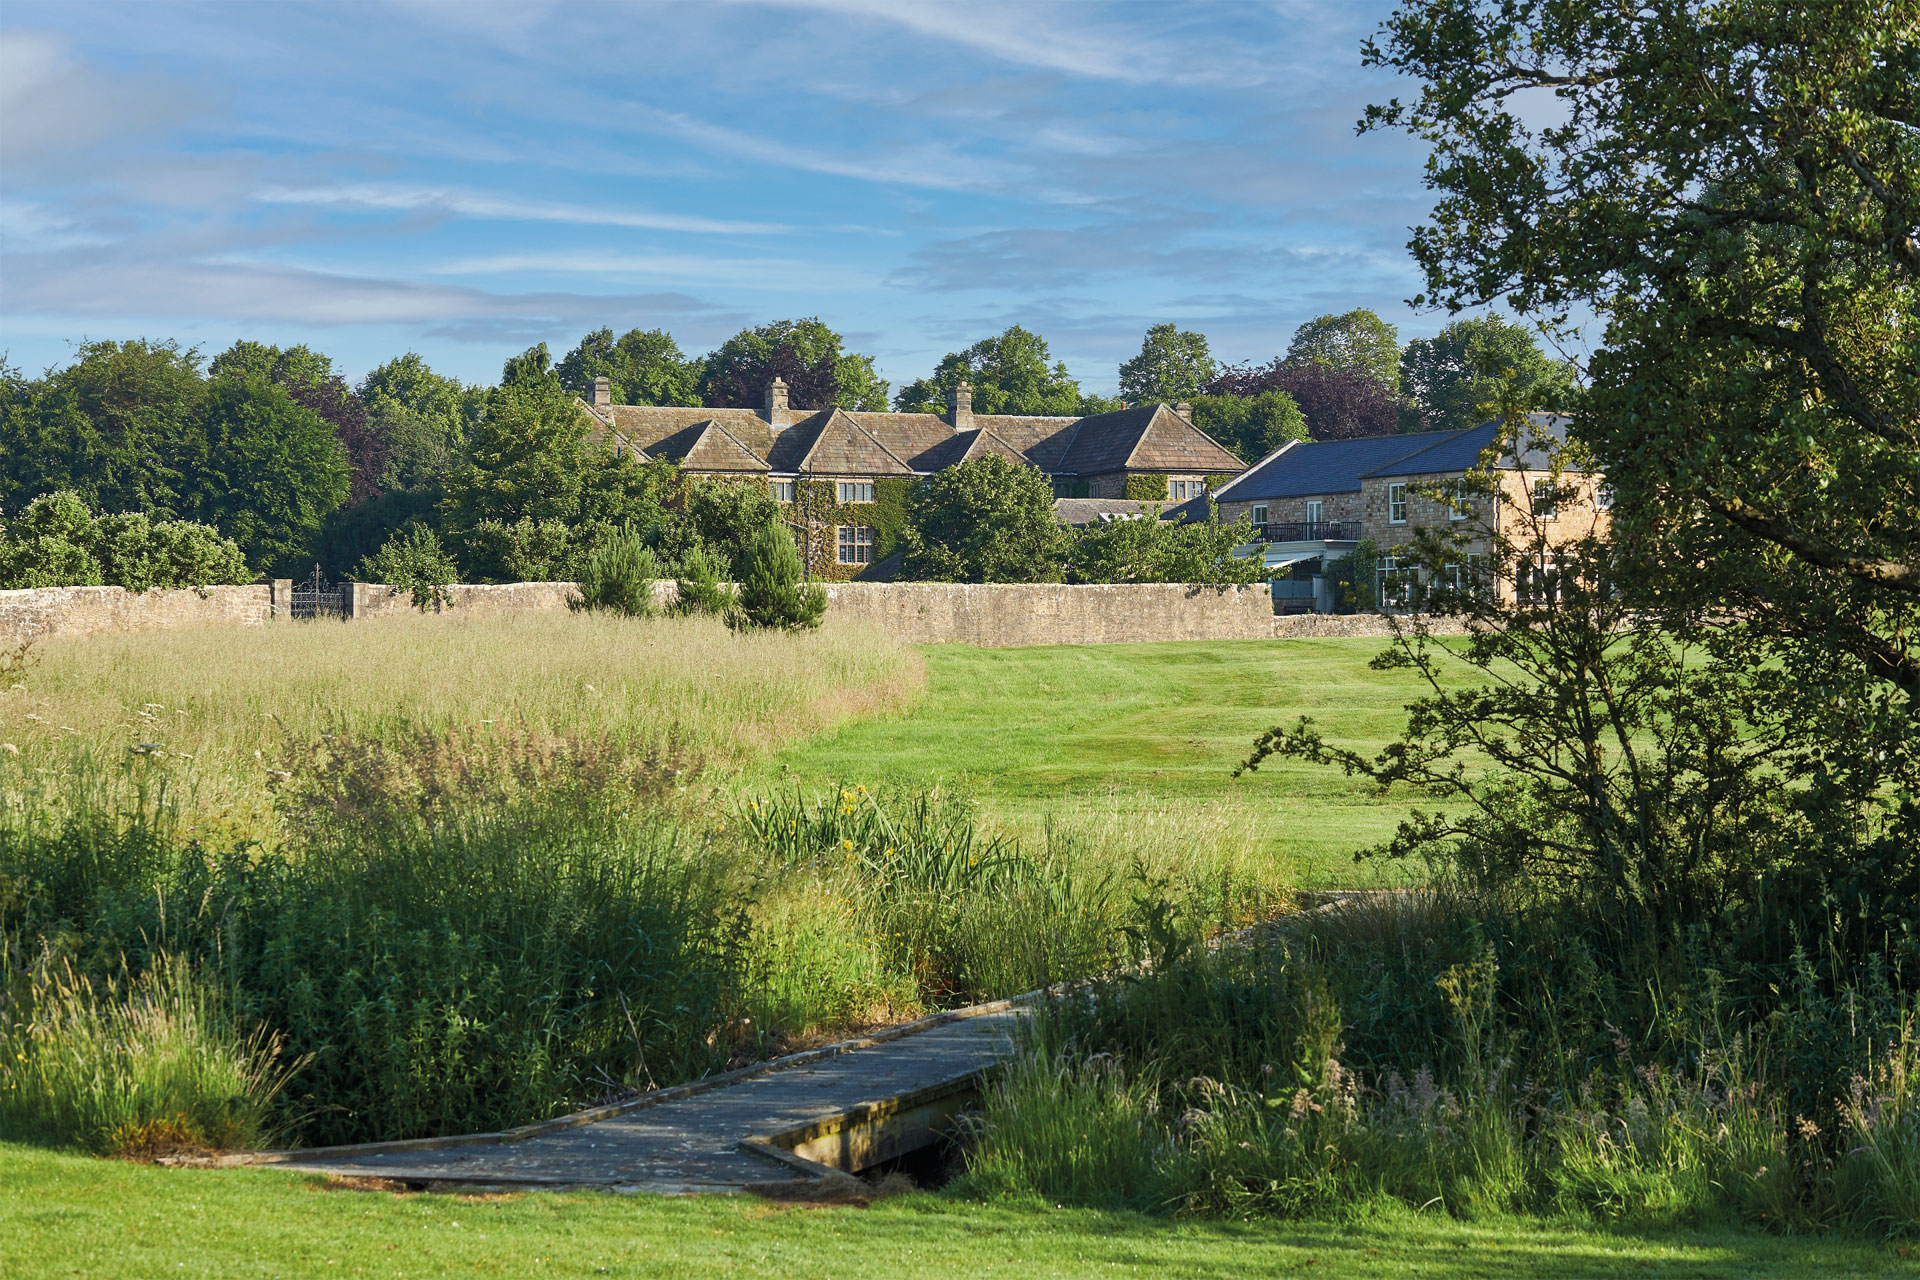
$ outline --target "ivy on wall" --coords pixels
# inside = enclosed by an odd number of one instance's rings
[[[1124,494],[1127,499],[1151,502],[1167,502],[1169,495],[1169,482],[1166,473],[1143,473],[1126,476]]]
[[[866,525],[875,529],[874,563],[878,563],[897,548],[906,522],[905,501],[917,480],[905,477],[892,477],[876,480],[874,503],[843,504],[838,501],[837,481],[796,480],[795,499],[788,517],[810,576],[823,581],[848,581],[858,576],[866,567],[839,564],[836,525]]]

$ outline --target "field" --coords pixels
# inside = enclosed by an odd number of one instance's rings
[[[1641,1234],[1506,1218],[1469,1222],[1393,1209],[1348,1221],[1256,1224],[1186,1221],[1051,1207],[1041,1203],[978,1204],[922,1193],[886,1200],[869,1207],[806,1208],[742,1198],[636,1198],[539,1194],[471,1198],[327,1190],[317,1180],[273,1171],[163,1171],[0,1144],[0,1277],[284,1276],[288,1275],[650,1277],[806,1275],[885,1280],[963,1275],[1010,1278],[1152,1275],[1231,1278],[1265,1275],[1573,1280],[1583,1277],[1685,1277],[1689,1280],[1920,1275],[1920,1249],[1870,1241],[1820,1241],[1727,1230]]]

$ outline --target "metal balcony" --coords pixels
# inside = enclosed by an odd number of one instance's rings
[[[1361,536],[1361,522],[1356,520],[1308,522],[1270,522],[1253,525],[1255,539],[1269,543],[1326,542],[1357,542]]]

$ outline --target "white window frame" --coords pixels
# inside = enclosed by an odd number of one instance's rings
[[[1468,518],[1467,501],[1467,489],[1464,481],[1454,481],[1451,493],[1452,501],[1450,505],[1449,516],[1450,521],[1463,521]]]
[[[1323,513],[1324,509],[1322,500],[1310,500],[1305,503],[1305,522],[1311,524],[1324,523]]]
[[[1390,524],[1404,524],[1408,523],[1406,491],[1406,483],[1390,483],[1387,487],[1387,500],[1388,520]]]
[[[1251,523],[1258,525],[1265,525],[1268,521],[1269,506],[1265,504],[1258,504],[1251,507],[1250,512]]]
[[[1381,556],[1376,561],[1376,602],[1381,609],[1395,607],[1404,609],[1412,607],[1414,594],[1415,566],[1402,564],[1398,556]]]
[[[1614,494],[1612,488],[1604,481],[1596,481],[1594,489],[1594,503],[1596,511],[1610,511],[1614,503]]]
[[[1531,507],[1534,518],[1544,520],[1557,520],[1558,496],[1557,487],[1551,478],[1538,479],[1533,482]]]
[[[873,526],[859,525],[836,525],[836,562],[844,566],[867,565],[873,562],[877,530]]]
[[[1205,496],[1205,480],[1169,479],[1169,501],[1181,502]]]
[[[770,481],[771,492],[775,501],[782,503],[792,503],[794,499],[795,480],[790,480],[775,479]]]
[[[837,482],[837,494],[839,505],[870,504],[875,501],[875,484],[870,481],[843,481]]]

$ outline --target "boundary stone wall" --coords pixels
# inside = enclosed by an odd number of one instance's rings
[[[261,583],[131,592],[119,587],[55,587],[0,591],[0,645],[50,637],[219,624],[260,625],[273,619],[276,584]]]
[[[985,647],[1248,639],[1386,636],[1389,621],[1377,615],[1273,615],[1267,586],[1204,586],[1179,584],[1047,585],[1043,584],[827,583],[828,619],[868,625],[907,643],[962,643]],[[254,625],[290,620],[290,581],[132,593],[117,587],[74,587],[0,591],[0,646],[51,637],[207,625]],[[531,582],[496,585],[459,584],[447,588],[455,616],[565,611],[576,590],[571,582]],[[419,618],[407,592],[381,584],[350,584],[350,618]],[[1458,633],[1464,629],[1456,620],[1431,619],[1436,633]],[[662,608],[674,599],[674,583],[665,580],[655,587]]]

